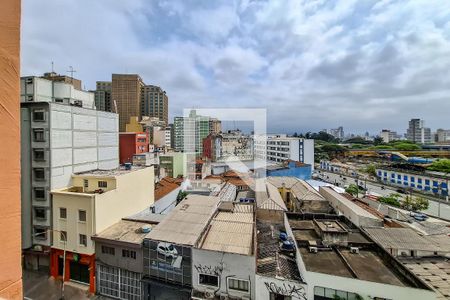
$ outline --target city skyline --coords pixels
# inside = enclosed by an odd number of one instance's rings
[[[335,5],[327,3],[294,1],[283,2],[243,1],[238,2],[220,1],[197,4],[178,1],[162,1],[150,3],[143,1],[123,2],[81,1],[27,1],[23,2],[22,55],[21,76],[38,74],[51,69],[51,61],[55,61],[55,70],[64,73],[70,65],[76,69],[75,77],[82,79],[88,89],[94,89],[96,80],[108,80],[112,73],[139,73],[147,83],[160,86],[166,90],[171,100],[170,119],[180,114],[183,108],[224,107],[255,107],[268,108],[269,131],[316,131],[341,125],[351,131],[361,128],[390,128],[400,132],[406,129],[404,121],[417,117],[427,120],[429,128],[444,127],[450,105],[448,101],[450,42],[448,19],[450,7],[442,1],[417,1],[405,3],[390,1],[338,1]],[[70,12],[70,19],[65,12]]]

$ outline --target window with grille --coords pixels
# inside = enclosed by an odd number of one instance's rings
[[[106,246],[103,246],[102,244],[101,249],[102,253],[104,254],[115,255],[115,248]]]
[[[37,109],[33,110],[33,121],[36,122],[41,122],[45,121],[45,110],[43,109]]]
[[[122,252],[122,257],[136,259],[136,252],[131,250],[123,249]]]
[[[83,234],[79,234],[79,244],[83,246],[87,246],[87,236]]]
[[[66,219],[67,217],[67,210],[66,208],[62,208],[61,206],[60,211],[60,218],[62,219]]]
[[[67,232],[65,231],[60,231],[60,241],[65,242],[67,241]]]
[[[247,280],[242,280],[231,278],[229,278],[228,281],[228,288],[230,289],[246,292],[250,291],[249,290],[249,281]]]
[[[44,129],[33,129],[33,140],[36,142],[41,142],[45,141]]]
[[[103,188],[107,188],[107,182],[105,181],[98,181],[98,187]]]
[[[79,210],[78,213],[79,216],[78,219],[80,222],[86,222],[86,211],[84,210]]]

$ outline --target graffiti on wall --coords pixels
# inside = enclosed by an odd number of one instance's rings
[[[210,275],[220,276],[222,272],[222,268],[218,266],[210,266],[199,264],[195,265],[194,266],[198,273],[200,273]]]
[[[293,298],[291,299],[300,299],[305,300],[307,299],[306,294],[304,287],[300,287],[296,285],[290,284],[288,283],[278,284],[274,282],[264,282],[265,285],[269,293],[280,294],[278,295],[289,296]]]

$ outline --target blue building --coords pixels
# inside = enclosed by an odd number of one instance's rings
[[[267,167],[266,176],[286,176],[295,177],[304,180],[310,180],[311,178],[312,168],[310,164],[306,164],[296,161],[291,160],[287,160],[282,163],[282,165],[270,166]]]
[[[448,183],[450,178],[444,174],[442,174],[435,172],[416,172],[409,170],[385,168],[378,168],[376,171],[377,177],[383,182],[389,185],[395,185],[406,189],[410,189],[427,192],[437,195],[444,196],[444,197],[449,195],[449,190]]]

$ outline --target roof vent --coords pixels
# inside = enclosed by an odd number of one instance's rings
[[[309,252],[312,253],[318,253],[318,248],[316,247],[309,247]]]
[[[350,252],[353,254],[359,254],[359,248],[357,247],[350,247]]]
[[[149,233],[151,230],[152,229],[151,226],[147,225],[145,225],[141,227],[140,230],[142,233]]]

